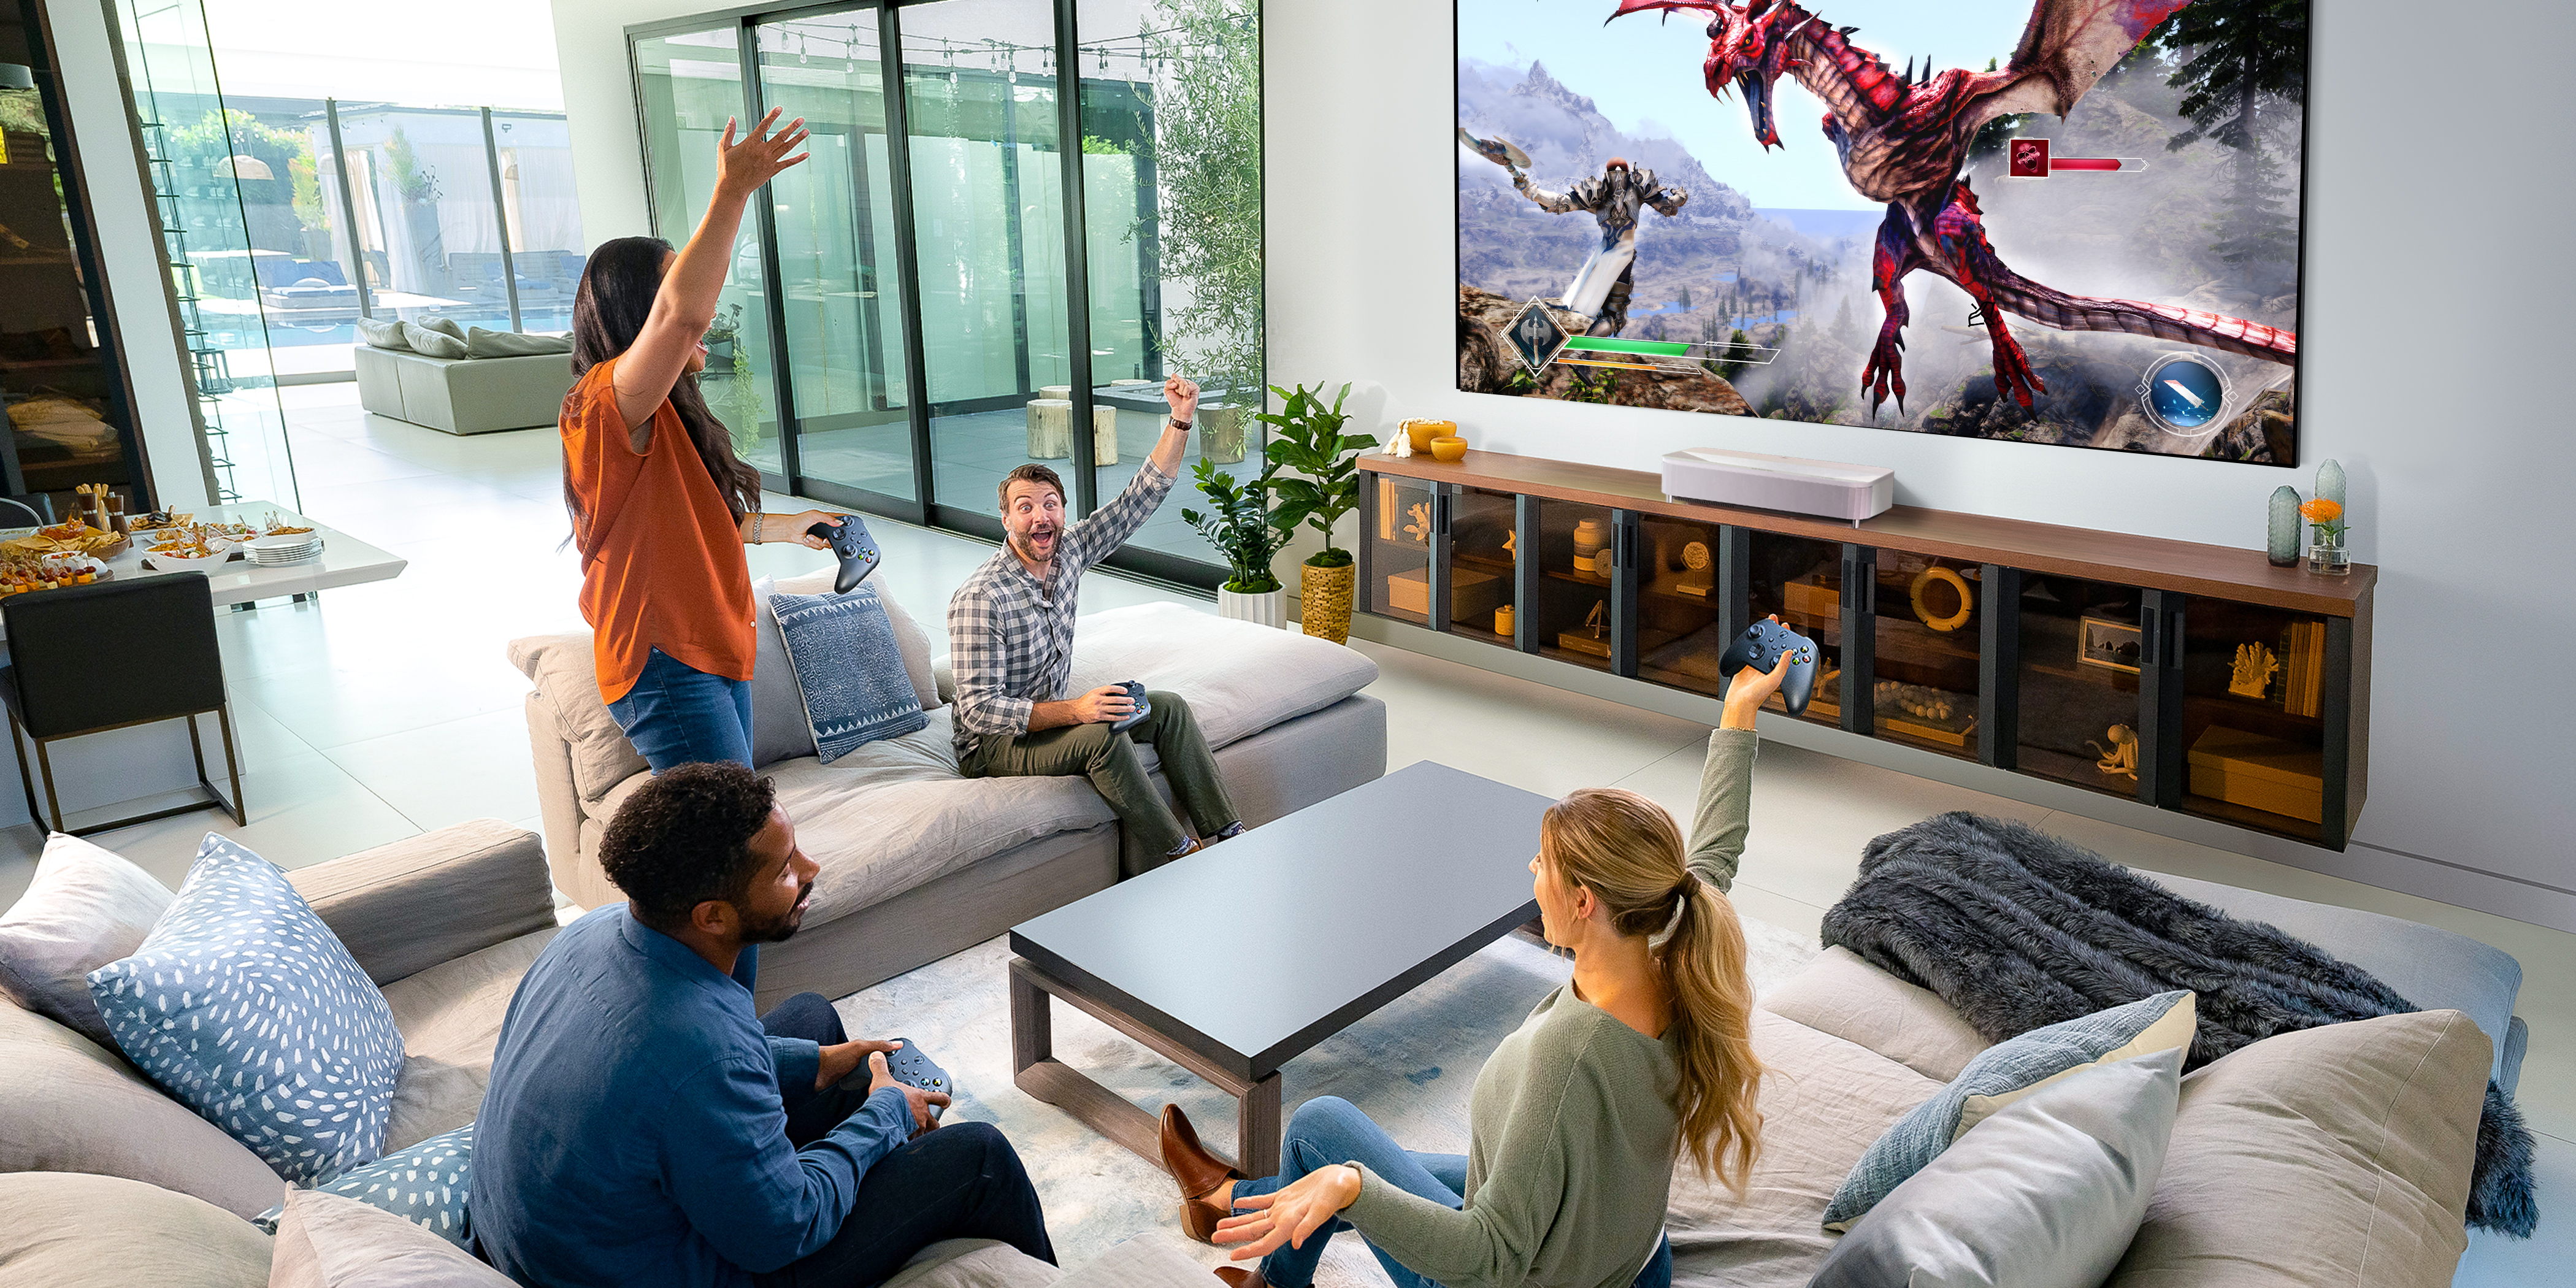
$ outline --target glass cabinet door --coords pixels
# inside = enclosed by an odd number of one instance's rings
[[[1610,508],[1537,498],[1535,543],[1540,572],[1538,603],[1524,606],[1531,614],[1540,655],[1606,670],[1613,669],[1615,623],[1613,597],[1618,518]]]
[[[2127,586],[2025,572],[2020,575],[2017,689],[2018,732],[2015,763],[2018,771],[2117,795],[2138,794],[2141,747],[2140,664],[2141,660],[2140,591]]]
[[[1420,625],[1429,625],[1429,584],[1433,545],[1433,496],[1428,482],[1380,474],[1366,475],[1369,505],[1366,558],[1361,565],[1369,583],[1361,589],[1371,612]]]
[[[1454,602],[1448,628],[1452,633],[1509,648],[1516,643],[1517,497],[1513,494],[1466,488],[1451,498],[1449,581]]]
[[[2179,734],[2184,757],[2181,809],[2224,821],[2314,840],[2320,833],[2326,798],[2326,721],[2328,704],[2343,701],[2330,682],[2329,620],[2316,615],[2194,596],[2185,610],[2182,717]]]
[[[1835,727],[1841,724],[1843,633],[1841,627],[1842,547],[1837,543],[1749,531],[1747,621],[1777,615],[1785,626],[1816,641],[1819,654],[1812,697],[1801,718]],[[1776,694],[1765,704],[1769,709],[1786,711],[1782,697]]]
[[[1878,550],[1872,603],[1872,731],[1887,740],[1952,755],[1976,757],[1980,677],[1980,612],[1985,611],[1979,563]]]
[[[1640,677],[1712,696],[1722,696],[1727,681],[1718,660],[1742,627],[1740,608],[1731,614],[1720,596],[1742,592],[1721,576],[1720,562],[1725,546],[1719,525],[1648,517],[1642,522],[1639,577]]]

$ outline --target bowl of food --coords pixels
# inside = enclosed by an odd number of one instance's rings
[[[168,572],[199,571],[212,574],[233,556],[233,547],[228,543],[209,538],[153,547],[146,556],[146,562],[157,571]]]

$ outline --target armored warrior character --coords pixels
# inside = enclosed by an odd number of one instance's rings
[[[1587,335],[1615,337],[1624,329],[1633,283],[1639,211],[1649,205],[1667,218],[1676,216],[1689,197],[1685,189],[1660,185],[1651,170],[1633,169],[1624,159],[1612,157],[1601,177],[1579,180],[1563,193],[1538,188],[1516,165],[1505,162],[1517,190],[1551,213],[1591,212],[1602,230],[1600,242],[1564,292],[1563,306],[1593,319]]]

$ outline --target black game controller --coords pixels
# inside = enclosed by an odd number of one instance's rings
[[[836,594],[846,594],[864,581],[881,561],[881,556],[862,519],[857,514],[843,514],[837,524],[819,523],[810,526],[806,534],[826,539],[840,562],[834,588]]]
[[[885,1056],[889,1074],[896,1082],[925,1091],[954,1096],[955,1089],[947,1073],[923,1054],[910,1039],[897,1038],[889,1040],[900,1044],[900,1049]],[[844,1085],[867,1086],[873,1077],[865,1062],[844,1081]],[[935,1120],[943,1111],[941,1106],[931,1105],[928,1109]]]
[[[1151,714],[1146,688],[1139,681],[1120,682],[1134,704],[1134,708],[1130,715],[1114,722],[1110,726],[1112,732],[1123,732],[1141,722]]]
[[[1721,671],[1730,682],[1747,665],[1768,674],[1785,653],[1790,659],[1790,667],[1779,689],[1790,715],[1803,715],[1812,695],[1817,665],[1817,650],[1813,641],[1792,631],[1768,617],[1749,626],[1720,656]]]

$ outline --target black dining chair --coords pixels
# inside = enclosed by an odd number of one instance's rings
[[[10,661],[0,669],[0,700],[5,702],[31,816],[50,817],[53,830],[83,835],[204,808],[224,809],[240,824],[247,822],[208,578],[203,573],[183,573],[28,592],[0,598],[0,626],[6,630]],[[54,741],[172,719],[186,720],[200,786],[207,799],[74,829],[65,828],[47,748]],[[231,789],[229,801],[208,780],[197,716],[218,713]],[[23,737],[32,738],[46,793],[44,814],[38,808]]]

